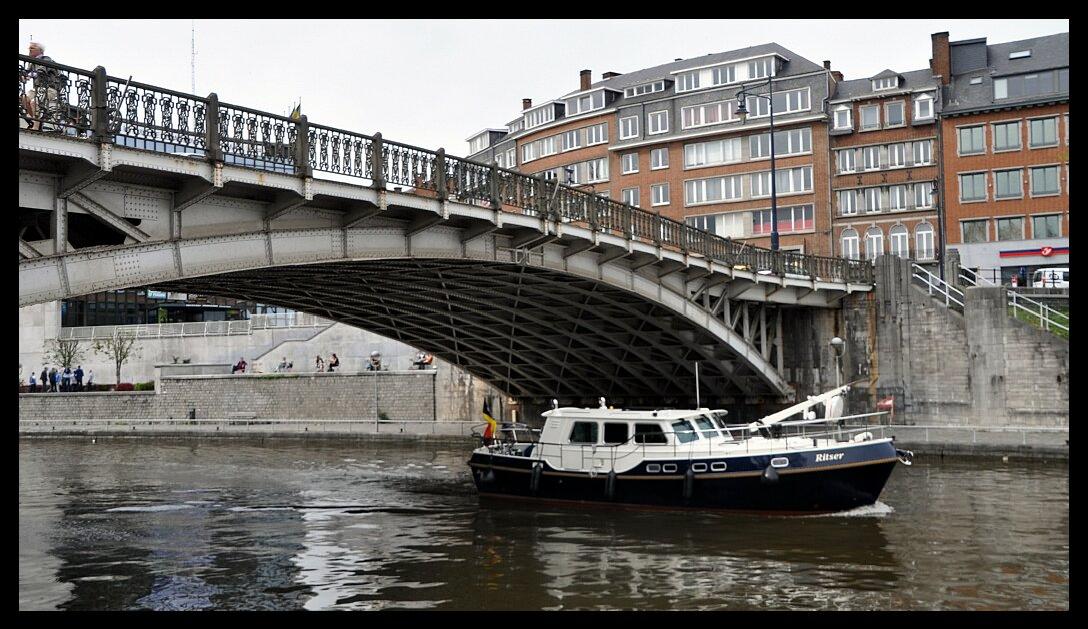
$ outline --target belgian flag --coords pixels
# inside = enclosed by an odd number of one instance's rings
[[[495,419],[493,418],[490,407],[489,400],[485,398],[482,411],[483,418],[487,423],[487,427],[483,435],[485,439],[489,439],[494,438],[498,427]]]

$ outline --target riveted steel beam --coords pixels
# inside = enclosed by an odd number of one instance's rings
[[[25,258],[34,258],[39,257],[42,255],[23,239],[19,239],[19,254]]]
[[[152,237],[92,199],[81,193],[75,193],[69,197],[69,201],[79,206],[101,222],[121,232],[139,242],[148,242]]]
[[[111,172],[108,166],[108,160],[105,168],[84,161],[80,161],[73,164],[61,180],[57,195],[61,198],[66,198],[82,190]]]

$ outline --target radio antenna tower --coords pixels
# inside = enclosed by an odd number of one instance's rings
[[[191,93],[196,94],[195,71],[195,19],[191,21]]]

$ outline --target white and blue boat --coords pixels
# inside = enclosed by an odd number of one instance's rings
[[[898,461],[909,465],[912,453],[894,448],[893,438],[876,438],[867,428],[843,429],[843,399],[849,388],[848,384],[747,424],[730,425],[725,410],[615,410],[607,408],[602,397],[600,408],[554,408],[544,413],[545,423],[540,431],[508,424],[474,451],[468,463],[480,496],[652,507],[711,509],[789,513],[819,513],[846,510],[875,503]],[[823,417],[817,418],[814,408],[823,406]]]

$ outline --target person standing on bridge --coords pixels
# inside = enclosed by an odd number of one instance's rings
[[[89,369],[87,373],[87,381],[86,385],[89,390],[93,385],[94,374],[93,369]]]
[[[35,373],[32,372],[29,377],[29,393],[36,393],[37,387],[36,382],[37,382]]]
[[[83,388],[83,382],[84,372],[81,367],[81,365],[77,365],[76,369],[73,373],[75,380],[76,386],[76,390],[82,392]]]
[[[57,369],[54,367],[50,369],[49,376],[50,392],[59,392],[59,380],[58,373]]]
[[[57,70],[43,65],[34,64],[30,66],[28,74],[21,77],[25,89],[25,82],[27,78],[34,78],[33,98],[24,91],[23,98],[24,109],[29,117],[30,129],[35,130],[45,130],[42,121],[59,115],[58,89],[61,85],[62,80]],[[37,60],[53,62],[51,58],[44,54],[45,46],[37,42],[30,42],[28,52],[29,56]]]
[[[39,381],[41,384],[42,392],[47,392],[49,387],[48,386],[48,371],[46,366],[44,365],[40,375]]]

